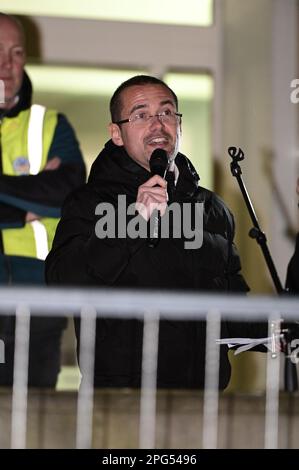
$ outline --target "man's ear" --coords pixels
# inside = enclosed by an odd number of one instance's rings
[[[123,146],[123,142],[121,134],[120,128],[117,124],[111,123],[109,125],[109,130],[111,138],[114,144],[118,146]]]

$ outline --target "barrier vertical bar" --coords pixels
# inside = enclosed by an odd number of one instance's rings
[[[92,447],[93,413],[93,404],[94,390],[93,386],[94,378],[94,366],[96,323],[96,318],[97,316],[96,309],[90,306],[86,306],[81,309],[80,343],[80,357],[79,355],[80,368],[83,372],[83,377],[80,385],[78,394],[77,411],[76,442],[76,448],[87,449]]]
[[[203,406],[203,432],[202,445],[204,449],[212,449],[217,448],[218,436],[218,425],[219,383],[220,347],[216,343],[216,339],[220,339],[221,329],[221,318],[219,310],[213,310],[208,312],[207,316],[206,331],[206,349],[205,380],[205,384]]]
[[[157,373],[158,347],[159,325],[159,314],[156,312],[146,312],[144,316],[142,363],[141,393],[140,402],[140,415],[139,438],[139,447],[142,449],[151,449],[155,448],[156,405],[156,395]]]
[[[13,388],[12,395],[11,440],[11,448],[18,449],[26,448],[27,409],[28,395],[28,374],[29,352],[30,315],[30,310],[27,306],[19,305],[16,309],[15,347],[14,360]]]
[[[278,432],[279,410],[279,390],[280,368],[280,356],[279,345],[277,345],[277,351],[273,351],[273,339],[271,344],[272,348],[271,354],[267,353],[267,368],[266,391],[265,429],[265,449],[276,449],[278,446]],[[280,319],[278,314],[272,314],[269,320],[268,336],[272,337],[275,332],[275,326]]]

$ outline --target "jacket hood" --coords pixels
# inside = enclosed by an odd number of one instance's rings
[[[16,116],[22,111],[29,108],[31,106],[32,98],[32,84],[30,79],[25,70],[24,71],[24,72],[22,84],[20,89],[17,95],[20,98],[14,107],[8,110],[3,110],[2,116],[9,117],[14,117]]]
[[[133,160],[128,154],[123,146],[116,146],[110,139],[105,145],[104,149],[100,153],[92,166],[88,182],[89,185],[93,186],[95,190],[99,189],[103,194],[103,188],[107,188],[107,194],[113,194],[115,189],[117,194],[126,194],[131,196],[134,201],[137,195],[138,187],[149,179],[150,173]],[[177,191],[186,193],[191,197],[197,189],[199,178],[197,173],[193,166],[186,156],[179,152],[175,160],[179,170],[179,177],[177,185]]]

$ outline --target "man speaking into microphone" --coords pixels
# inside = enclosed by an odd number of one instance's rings
[[[140,75],[132,78],[121,84],[114,93],[110,102],[111,121],[110,128],[111,137],[93,164],[87,184],[67,198],[56,234],[52,250],[47,259],[47,283],[56,285],[99,286],[204,291],[247,291],[248,287],[240,273],[240,261],[233,243],[234,231],[233,217],[220,198],[210,191],[197,185],[199,178],[189,159],[179,152],[182,116],[179,111],[177,96],[164,82],[154,77]],[[102,387],[140,387],[141,367],[143,326],[141,320],[97,319],[94,385]],[[205,326],[204,322],[186,321],[161,321],[159,328],[159,345],[157,379],[157,386],[165,388],[200,388],[204,385],[205,345]],[[170,204],[176,204],[177,213],[187,211],[192,225],[190,233],[202,231],[203,241],[199,246],[187,245],[188,231],[182,229],[178,237],[177,225],[173,222],[177,215],[169,216]],[[159,211],[161,220],[169,220],[169,236],[161,236],[156,243],[151,243],[152,236],[140,229],[146,227],[154,211]],[[219,387],[226,388],[230,377],[230,369],[226,346],[222,346],[220,354],[220,368]],[[94,228],[105,216],[103,211],[99,211],[99,205],[106,206],[108,214],[113,207],[113,221],[105,237],[100,236]],[[197,229],[195,224],[198,205],[203,208],[203,222]],[[164,161],[165,169],[160,172],[152,161],[158,155]],[[234,331],[232,335],[253,337],[252,331]],[[230,336],[229,325],[222,323],[222,334],[225,338]],[[76,333],[79,338],[80,324],[76,319]],[[112,220],[108,218],[104,220],[107,227]],[[185,226],[185,220],[182,216],[181,225]]]

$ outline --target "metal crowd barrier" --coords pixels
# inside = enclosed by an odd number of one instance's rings
[[[78,289],[32,288],[0,288],[0,315],[16,313],[16,334],[14,380],[12,393],[11,448],[26,448],[28,390],[27,386],[28,366],[28,350],[30,315],[63,316],[81,315],[81,353],[80,361],[85,371],[84,378],[79,388],[77,405],[76,448],[90,448],[92,444],[92,424],[94,391],[92,386],[95,339],[95,324],[97,316],[144,319],[142,371],[142,384],[140,396],[139,448],[155,448],[156,420],[156,380],[159,326],[159,319],[207,320],[205,383],[203,401],[202,448],[217,448],[219,391],[218,387],[219,347],[215,340],[220,337],[220,323],[223,318],[241,321],[269,320],[269,326],[273,321],[282,318],[289,321],[297,321],[299,314],[299,303],[297,297],[287,297],[214,295],[179,292],[126,290],[104,289]],[[279,369],[280,353],[275,358],[269,353],[267,357],[267,378],[264,441],[264,448],[278,448],[279,404]]]

